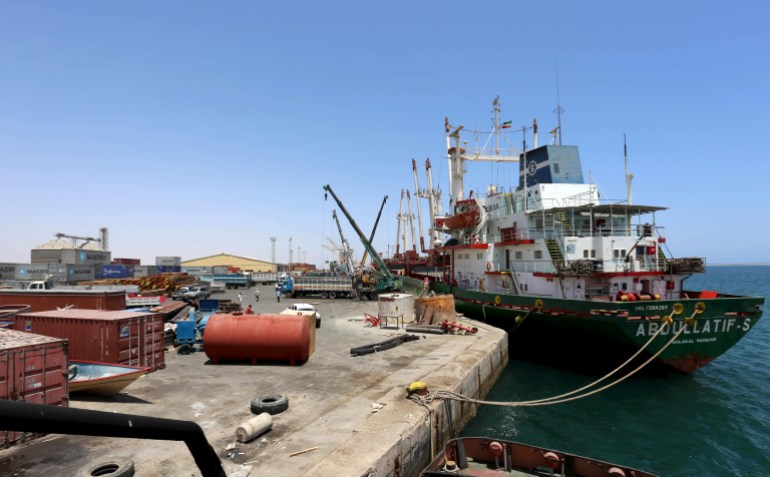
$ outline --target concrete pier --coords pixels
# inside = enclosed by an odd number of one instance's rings
[[[471,397],[484,397],[509,359],[505,332],[476,322],[468,322],[480,329],[476,335],[459,336],[426,334],[422,339],[374,354],[351,357],[350,348],[382,341],[405,331],[364,327],[364,313],[377,314],[377,303],[346,300],[305,299],[301,301],[315,304],[323,317],[316,336],[316,351],[305,364],[298,366],[276,363],[253,366],[245,363],[211,364],[202,351],[187,356],[171,351],[166,356],[167,368],[143,377],[113,399],[73,394],[70,407],[195,421],[201,426],[230,476],[265,475],[300,476],[413,476],[426,465],[450,434],[445,405],[437,400],[429,410],[405,398],[407,385],[414,381],[425,381],[430,389],[452,390]],[[183,442],[173,442],[58,435],[48,435],[0,452],[0,476],[73,475],[80,467],[112,457],[133,459],[137,476],[194,476],[201,475]],[[273,428],[249,443],[238,443],[234,434],[239,424],[251,418],[250,400],[266,394],[278,394],[289,398],[289,409],[273,416]],[[262,287],[262,299],[255,303],[252,291],[243,292],[245,306],[251,303],[257,313],[275,313],[300,300],[284,299],[278,304],[269,287]],[[475,413],[475,405],[451,402],[452,431],[457,433]],[[229,291],[221,298],[234,298],[238,291]]]

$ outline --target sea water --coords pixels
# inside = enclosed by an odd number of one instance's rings
[[[725,354],[692,375],[673,374],[659,377],[633,377],[596,395],[568,403],[539,407],[504,407],[480,406],[478,414],[461,433],[466,436],[490,436],[549,448],[637,468],[666,476],[770,476],[770,307],[767,302],[763,308],[763,316],[748,334]],[[581,387],[598,378],[523,361],[512,360],[486,399],[496,401],[525,401],[558,395]],[[716,266],[686,280],[686,290],[717,290],[723,293],[766,297],[770,303],[770,266]]]

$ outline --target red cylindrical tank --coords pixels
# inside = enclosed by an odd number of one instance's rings
[[[206,355],[216,364],[223,360],[249,360],[253,365],[260,361],[289,361],[292,365],[307,361],[309,356],[310,336],[306,317],[290,315],[262,315],[214,314],[208,321],[204,335],[204,347]]]

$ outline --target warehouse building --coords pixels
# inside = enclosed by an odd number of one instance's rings
[[[283,271],[286,267],[282,265],[252,258],[223,253],[219,254],[185,261],[181,263],[183,271],[195,273],[206,270],[236,268],[242,271],[252,273],[273,273]]]

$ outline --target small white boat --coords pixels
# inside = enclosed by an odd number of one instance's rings
[[[149,372],[152,368],[122,365],[111,363],[104,363],[74,360],[70,360],[68,364],[69,382],[69,392],[84,392],[106,396],[114,396],[143,375]]]

